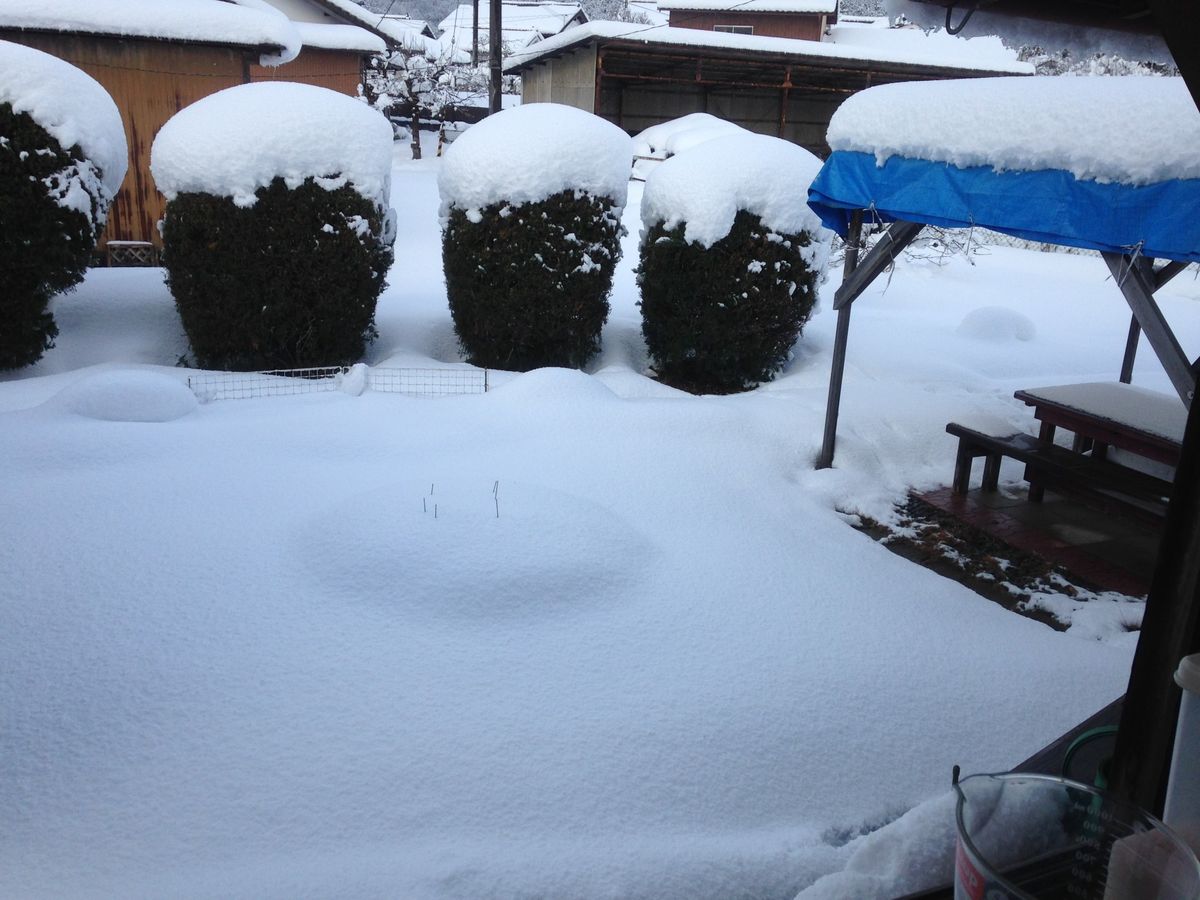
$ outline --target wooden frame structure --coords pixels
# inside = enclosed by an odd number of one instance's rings
[[[1132,253],[1103,253],[1105,261],[1133,314],[1120,376],[1128,383],[1138,339],[1143,331],[1181,399],[1190,409],[1155,572],[1119,725],[1115,753],[1109,770],[1110,788],[1133,803],[1160,816],[1167,783],[1179,701],[1179,689],[1171,678],[1180,658],[1200,650],[1200,404],[1192,404],[1200,362],[1190,363],[1154,299],[1154,293],[1186,267],[1172,260],[1156,266],[1154,260]],[[864,212],[855,210],[850,219],[843,283],[836,292],[833,307],[838,312],[823,441],[816,468],[832,466],[852,304],[877,277],[893,265],[896,255],[916,239],[925,226],[915,222],[894,220],[860,262]]]

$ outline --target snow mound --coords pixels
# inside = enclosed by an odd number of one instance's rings
[[[633,138],[635,155],[666,158],[716,138],[733,134],[747,133],[745,129],[735,124],[706,113],[694,113],[645,129]]]
[[[651,556],[649,542],[628,521],[599,504],[576,495],[531,483],[444,477],[439,480],[386,485],[351,498],[326,511],[302,539],[305,562],[324,586],[339,595],[351,589],[354,601],[378,604],[407,616],[446,618],[485,626],[586,610],[620,596],[641,577]]]
[[[494,396],[501,397],[506,401],[585,400],[604,402],[616,399],[616,394],[599,379],[575,369],[546,367],[518,375],[491,392]]]
[[[180,418],[192,412],[198,405],[197,399],[188,387],[175,378],[158,372],[142,370],[113,370],[90,375],[64,389],[52,402],[76,414],[96,420],[130,422],[166,422]]]
[[[393,142],[391,126],[383,115],[355,98],[324,88],[289,82],[263,82],[233,86],[204,98],[181,110],[164,125],[153,142],[150,168],[158,187],[169,200],[186,191],[231,197],[238,206],[248,207],[256,203],[255,192],[279,176],[293,189],[310,177],[330,191],[348,184],[362,196],[382,206],[388,197]]]
[[[1036,325],[1028,316],[1006,307],[998,306],[987,306],[974,309],[966,314],[956,329],[956,333],[966,337],[997,342],[1018,341],[1027,342],[1033,340],[1036,335]]]
[[[646,181],[640,213],[644,229],[662,223],[667,230],[685,222],[685,238],[707,248],[730,233],[737,211],[744,210],[759,215],[767,227],[786,233],[808,232],[818,237],[811,250],[826,246],[830,234],[807,204],[807,188],[821,167],[821,161],[807,150],[781,139],[746,132],[715,139],[663,162]]]
[[[125,176],[128,164],[128,149],[121,116],[112,98],[100,84],[80,69],[52,55],[18,44],[0,40],[0,103],[10,103],[15,113],[26,113],[66,149],[78,144],[88,159],[96,168],[108,200],[116,194]],[[80,211],[90,215],[90,203]],[[81,208],[72,201],[71,206]]]
[[[832,117],[827,135],[832,150],[872,153],[880,165],[893,156],[944,162],[960,167],[987,166],[999,171],[1067,170],[1078,179],[1141,185],[1165,180],[1200,178],[1200,115],[1182,79],[1145,76],[1109,77],[1043,77],[969,79],[881,85],[848,97]],[[1144,121],[1156,123],[1153,128],[1128,128],[1128,112],[1136,108]]]
[[[515,107],[490,116],[469,129],[451,144],[443,159],[437,182],[442,202],[441,216],[444,223],[451,206],[470,211],[505,201],[518,204],[544,200],[567,189],[610,198],[619,209],[625,206],[633,153],[631,140],[621,129],[595,115],[559,104],[537,103]]]

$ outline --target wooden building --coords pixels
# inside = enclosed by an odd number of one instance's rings
[[[891,55],[875,46],[867,48],[841,47],[825,42],[697,31],[689,28],[635,26],[626,23],[590,22],[508,58],[505,71],[522,76],[522,102],[559,102],[596,113],[633,135],[656,124],[697,112],[707,112],[756,132],[785,138],[823,157],[829,153],[825,138],[830,118],[845,97],[866,87],[887,82],[1032,73],[1032,67],[1021,63],[968,64],[963,58],[917,62],[910,48]]]
[[[659,0],[659,9],[669,12],[669,26],[722,33],[768,36],[815,41],[820,41],[827,28],[837,22],[837,0],[730,0]]]
[[[121,113],[130,153],[129,170],[109,212],[108,223],[100,241],[102,252],[110,241],[143,245],[143,262],[155,255],[146,245],[162,246],[157,226],[165,211],[165,199],[157,190],[150,172],[150,149],[157,132],[168,119],[185,106],[225,88],[256,81],[281,79],[317,85],[352,95],[357,94],[366,57],[385,48],[380,37],[348,25],[297,24],[280,15],[219,0],[126,0],[120,17],[100,3],[94,11],[81,10],[79,4],[61,4],[46,0],[41,15],[8,12],[0,3],[0,39],[24,44],[61,58],[87,72],[109,92]]]

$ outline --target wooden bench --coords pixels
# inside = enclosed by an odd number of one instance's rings
[[[1030,501],[1041,500],[1043,490],[1048,488],[1110,511],[1129,514],[1156,522],[1164,517],[1172,485],[1169,481],[1113,462],[1076,452],[1031,435],[1020,433],[1003,436],[989,435],[953,422],[946,426],[947,432],[959,438],[952,489],[954,493],[965,494],[968,490],[974,458],[985,457],[982,490],[993,491],[997,490],[1001,461],[1005,456],[1026,464],[1024,476],[1030,485]]]

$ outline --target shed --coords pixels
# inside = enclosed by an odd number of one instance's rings
[[[109,91],[122,115],[130,153],[129,171],[113,203],[100,245],[103,250],[109,241],[162,245],[156,228],[166,203],[155,187],[149,168],[151,144],[160,127],[177,111],[203,97],[230,86],[261,80],[284,79],[322,86],[353,95],[357,93],[365,57],[385,49],[381,38],[346,24],[296,23],[270,8],[212,0],[123,0],[119,3],[81,3],[68,0],[11,0],[0,5],[0,39],[27,45],[59,57],[86,71]]]
[[[1154,299],[1154,292],[1191,262],[1200,261],[1200,114],[1183,78],[1042,78],[931,85],[895,85],[862,93],[842,108],[829,127],[833,151],[811,188],[808,201],[826,224],[847,238],[846,272],[833,302],[838,314],[824,441],[817,467],[832,465],[851,305],[926,224],[965,228],[982,226],[1009,234],[1099,251],[1133,317],[1120,378],[1127,381],[1138,339],[1144,333],[1189,414],[1158,558],[1109,772],[1111,786],[1125,798],[1153,812],[1161,811],[1180,695],[1170,676],[1181,657],[1200,650],[1200,597],[1196,572],[1200,561],[1200,415],[1193,400],[1199,363],[1189,361]],[[887,229],[860,262],[859,244],[863,220],[887,222]],[[1153,129],[1130,130],[1126,114],[1134,108]]]
[[[559,102],[593,112],[631,133],[695,112],[708,112],[753,131],[789,139],[822,157],[829,153],[824,135],[833,112],[847,96],[870,86],[889,82],[1030,73],[1033,68],[1020,62],[995,39],[966,42],[954,38],[893,29],[835,29],[835,40],[822,42],[702,31],[696,29],[595,21],[546,40],[507,59],[504,71],[522,76],[522,102]]]

